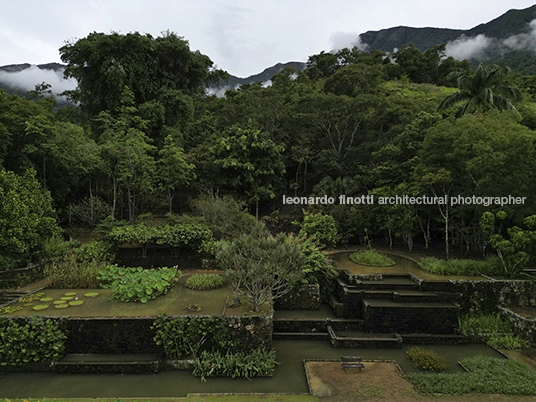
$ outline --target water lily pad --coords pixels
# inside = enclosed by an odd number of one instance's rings
[[[52,297],[44,297],[40,299],[39,300],[39,301],[44,302],[48,302],[54,300],[54,298]]]
[[[33,310],[38,311],[44,310],[50,307],[49,306],[48,304],[41,304],[43,305],[38,305],[33,307]]]
[[[74,292],[69,292],[64,294],[66,296],[74,296],[78,293]]]
[[[82,300],[73,300],[75,301],[70,301],[69,304],[71,306],[78,306],[83,304],[85,302]]]
[[[66,303],[64,304],[59,304],[55,305],[55,308],[58,309],[63,309],[68,307],[70,306]]]
[[[67,301],[74,300],[74,297],[70,296],[65,296],[60,298],[62,299],[61,300]]]
[[[33,306],[33,303],[26,303],[22,305],[26,307]]]
[[[97,292],[88,292],[90,293],[85,293],[84,295],[85,297],[94,298],[98,296],[100,294]]]
[[[67,301],[65,300],[57,300],[52,303],[55,305],[67,304]]]

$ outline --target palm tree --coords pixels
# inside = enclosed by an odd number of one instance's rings
[[[512,103],[521,99],[521,94],[519,90],[510,86],[504,85],[505,80],[510,72],[510,68],[497,65],[490,65],[486,66],[481,63],[474,72],[462,71],[451,72],[448,77],[456,80],[458,88],[460,91],[446,97],[439,105],[438,111],[444,111],[462,102],[464,102],[456,113],[456,117],[460,117],[465,114],[472,113],[481,116],[483,112],[493,109],[517,111]]]

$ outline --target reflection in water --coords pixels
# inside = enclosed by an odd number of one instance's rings
[[[412,273],[426,281],[446,281],[452,279],[483,280],[487,280],[486,278],[460,275],[438,275],[426,272],[419,268],[418,264],[409,259],[399,255],[387,253],[396,263],[394,266],[386,267],[376,267],[364,266],[356,263],[349,259],[349,255],[353,253],[353,252],[340,252],[331,254],[330,256],[339,268],[345,269],[351,274],[374,274],[378,272],[384,274],[399,274]]]

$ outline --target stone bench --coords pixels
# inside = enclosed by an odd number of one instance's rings
[[[341,359],[341,363],[344,370],[347,368],[359,368],[359,371],[360,370],[365,367],[363,363],[362,362],[362,357],[360,356],[342,356]]]

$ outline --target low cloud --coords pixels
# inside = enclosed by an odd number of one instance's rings
[[[359,50],[364,51],[367,49],[368,45],[362,41],[358,33],[352,32],[336,32],[330,36],[330,46],[332,53],[342,49],[346,48],[350,49],[357,46]]]
[[[518,49],[531,50],[536,52],[536,20],[534,20],[529,23],[530,32],[509,37],[502,42],[507,46],[512,49]]]
[[[446,56],[451,56],[457,60],[472,59],[478,59],[483,57],[485,53],[492,50],[501,52],[509,50],[529,50],[536,53],[536,19],[528,23],[529,32],[511,36],[505,39],[499,40],[481,34],[474,37],[466,37],[464,34],[457,39],[448,43],[445,50]]]
[[[35,65],[33,65],[19,72],[10,72],[0,71],[0,82],[5,84],[12,88],[25,92],[35,89],[35,86],[44,82],[45,83],[51,85],[51,90],[55,96],[67,90],[72,90],[76,88],[78,82],[74,79],[63,79],[63,70],[56,71],[49,69],[41,69]]]
[[[492,39],[481,34],[474,37],[467,37],[464,35],[453,41],[447,43],[445,50],[446,55],[455,59],[460,60],[482,57],[489,46],[493,43]]]

